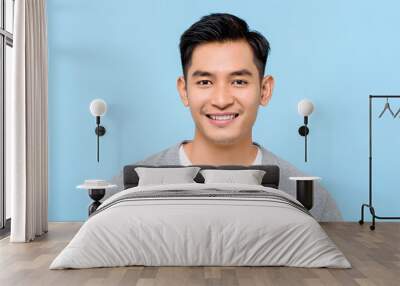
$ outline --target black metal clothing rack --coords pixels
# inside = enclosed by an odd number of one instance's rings
[[[359,224],[363,225],[364,221],[364,207],[368,207],[372,216],[372,225],[370,225],[370,229],[373,230],[375,229],[375,219],[389,220],[400,219],[400,217],[385,217],[376,215],[375,208],[374,210],[372,199],[372,100],[375,98],[379,99],[384,98],[386,99],[391,98],[400,98],[400,95],[370,95],[369,98],[369,203],[367,204],[362,204],[361,209],[361,219],[359,220]]]

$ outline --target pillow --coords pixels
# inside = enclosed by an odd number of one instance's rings
[[[247,170],[230,170],[210,169],[200,170],[200,174],[204,177],[205,183],[231,183],[244,184],[257,185],[261,185],[262,180],[266,172],[262,170],[249,169]]]
[[[137,173],[139,178],[138,186],[151,185],[175,184],[192,183],[197,183],[193,179],[195,178],[200,169],[199,167],[192,167],[170,168],[154,168],[138,167],[134,169]]]

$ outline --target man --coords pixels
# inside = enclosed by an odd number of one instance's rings
[[[275,80],[269,75],[264,76],[265,68],[270,47],[268,42],[260,33],[249,30],[246,22],[235,16],[228,14],[212,14],[202,18],[191,26],[180,38],[180,49],[183,74],[177,81],[177,87],[182,103],[190,109],[195,125],[194,140],[186,140],[175,145],[135,164],[155,165],[239,165],[272,164],[280,166],[280,184],[279,188],[295,196],[295,182],[289,180],[289,176],[304,176],[304,174],[289,163],[279,158],[252,140],[252,128],[255,122],[259,106],[266,106],[271,98]],[[330,195],[316,182],[314,208],[310,211],[316,219],[322,221],[341,220],[340,213]],[[122,174],[112,180],[122,188]]]

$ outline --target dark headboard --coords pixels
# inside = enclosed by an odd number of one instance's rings
[[[275,165],[254,165],[250,166],[230,165],[213,166],[209,165],[190,165],[192,166],[199,167],[202,169],[222,169],[227,170],[250,169],[255,169],[267,171],[262,180],[262,185],[266,187],[270,187],[278,189],[279,185],[279,167]],[[135,187],[138,185],[139,177],[134,169],[137,167],[148,167],[159,168],[186,167],[181,165],[159,165],[155,166],[149,165],[128,165],[124,167],[123,176],[124,189]],[[194,179],[197,183],[204,183],[204,178],[199,172]]]

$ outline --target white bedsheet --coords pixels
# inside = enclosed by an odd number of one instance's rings
[[[123,201],[112,205],[115,200],[132,192],[163,190],[203,190],[209,188],[221,190],[264,190],[278,194],[296,201],[293,197],[279,190],[256,185],[210,184],[194,184],[183,184],[135,187],[121,192],[107,199],[99,208],[103,210],[88,219],[71,241],[50,265],[50,269],[103,267],[135,265],[156,266],[212,266],[281,266],[351,268],[350,264],[344,256],[327,235],[314,218],[290,205],[254,198],[170,198]]]

